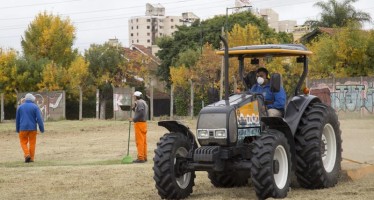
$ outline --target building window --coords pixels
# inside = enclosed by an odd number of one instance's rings
[[[163,26],[158,27],[161,29],[163,29]]]
[[[133,33],[131,33],[131,36],[133,36]]]
[[[136,22],[138,22],[138,19],[136,19]]]
[[[171,18],[171,22],[173,22],[175,20]]]
[[[150,36],[150,33],[147,33],[147,36]]]
[[[133,20],[131,18],[131,23],[133,23]]]
[[[160,33],[160,36],[162,36],[162,33]]]
[[[150,43],[150,39],[149,40],[148,38],[147,43]]]
[[[137,38],[137,43],[139,43],[139,40]]]
[[[138,29],[138,26],[136,26],[136,29]]]
[[[133,26],[131,26],[131,30],[133,30]]]
[[[171,29],[174,29],[174,26],[171,26]]]
[[[132,43],[134,43],[134,40],[132,40]]]
[[[137,36],[139,36],[139,33],[137,33]]]
[[[147,22],[150,22],[152,20],[148,19],[147,18]]]
[[[150,29],[150,26],[147,26],[147,29]]]

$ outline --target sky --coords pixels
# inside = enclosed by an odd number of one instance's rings
[[[78,48],[81,53],[93,43],[102,44],[110,39],[117,38],[124,47],[128,46],[128,21],[132,16],[145,16],[146,3],[156,4],[159,3],[165,7],[165,14],[168,16],[179,16],[184,12],[192,12],[203,20],[209,19],[217,15],[225,15],[226,9],[234,6],[235,0],[132,0],[31,0],[0,0],[0,48],[7,49],[12,48],[21,52],[21,40],[29,24],[34,20],[38,13],[46,11],[48,14],[58,15],[63,19],[69,18],[76,28],[76,39],[74,44],[74,48]],[[254,9],[271,8],[279,14],[279,20],[296,20],[298,25],[303,24],[305,20],[315,19],[319,19],[320,10],[313,5],[320,0],[250,0]],[[360,0],[353,4],[356,9],[370,14],[374,20],[374,0]],[[374,29],[373,23],[368,23],[364,25],[364,29]],[[228,10],[230,14],[233,10]]]

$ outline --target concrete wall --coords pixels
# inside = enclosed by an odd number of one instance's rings
[[[65,91],[53,91],[49,92],[31,92],[36,98],[35,102],[41,110],[42,116],[45,121],[52,120],[58,120],[65,119],[66,117],[65,112],[66,112]],[[28,93],[19,93],[17,96],[17,101],[20,105],[22,97],[23,98]]]
[[[311,94],[315,93],[313,90],[317,91],[322,95],[327,94],[326,92],[322,93],[319,92],[322,89],[328,89],[328,92],[330,92],[331,105],[336,111],[341,112],[360,112],[364,115],[370,115],[374,114],[374,77],[355,77],[351,78],[335,78],[328,79],[312,80],[309,82],[309,86],[311,89]]]

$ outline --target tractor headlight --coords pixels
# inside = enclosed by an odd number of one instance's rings
[[[200,139],[208,139],[209,138],[209,134],[208,130],[204,129],[198,129],[197,132],[197,138]]]
[[[226,138],[227,138],[227,134],[226,129],[217,129],[219,130],[215,130],[214,137],[217,138],[221,138],[219,139]]]

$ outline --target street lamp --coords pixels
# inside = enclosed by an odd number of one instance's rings
[[[225,25],[224,30],[225,28],[225,36],[227,43],[229,42],[228,39],[228,10],[232,9],[249,8],[253,6],[243,5],[245,6],[228,7],[226,9],[226,16]],[[224,68],[223,61],[224,60],[222,56],[221,74],[220,75],[220,100],[222,99],[223,93],[223,72]]]

